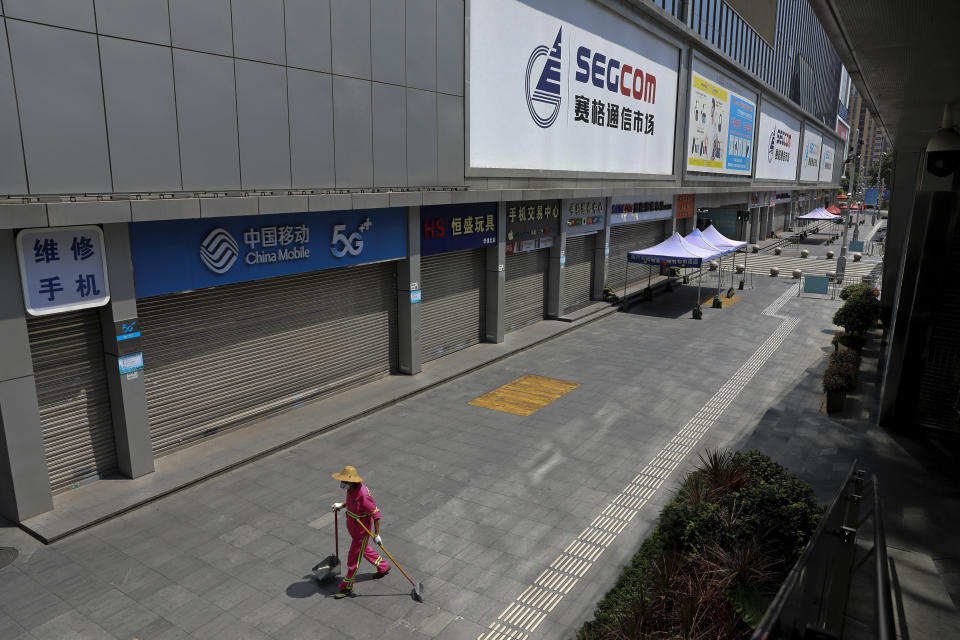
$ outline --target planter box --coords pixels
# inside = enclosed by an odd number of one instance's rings
[[[828,413],[837,413],[842,411],[844,407],[846,392],[826,392],[826,408]]]

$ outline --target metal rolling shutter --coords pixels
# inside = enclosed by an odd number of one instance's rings
[[[548,269],[549,249],[535,250],[506,256],[505,275],[504,332],[518,329],[543,319],[545,314],[546,286],[546,276]]]
[[[30,317],[27,321],[48,472],[52,489],[58,492],[72,487],[82,481],[107,475],[116,471],[116,455],[98,308],[39,317]]]
[[[422,290],[421,312],[421,355],[423,363],[447,354],[479,343],[482,338],[484,309],[485,249],[473,249],[424,257],[421,261],[420,285]]]
[[[389,373],[396,359],[396,302],[395,263],[389,262],[245,282],[208,289],[141,299],[137,302],[142,329],[147,403],[153,449],[158,454],[192,443],[243,421],[329,392],[365,382]]]
[[[627,274],[627,285],[648,279],[648,274],[659,275],[659,267],[636,264],[629,264],[629,270],[625,269],[627,262],[627,253],[634,250],[643,249],[658,243],[665,239],[670,228],[670,221],[656,221],[652,222],[614,226],[610,230],[610,252],[608,259],[606,282],[614,288],[618,295],[623,291],[625,270]]]
[[[592,283],[592,267],[595,239],[594,235],[567,238],[565,250],[564,285],[563,300],[564,310],[590,302]]]

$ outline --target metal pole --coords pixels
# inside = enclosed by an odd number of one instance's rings
[[[629,254],[628,252],[627,260],[625,266],[624,287],[623,296],[621,299],[621,303],[620,307],[622,311],[625,307],[625,303],[627,284],[627,280],[629,264]]]

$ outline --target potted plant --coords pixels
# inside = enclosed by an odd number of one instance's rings
[[[734,297],[735,293],[735,289],[731,286],[727,291],[725,296],[729,299]]]
[[[741,279],[739,282],[738,289],[743,291],[745,283],[744,279]]]
[[[829,363],[824,373],[822,387],[826,395],[826,407],[828,413],[834,413],[843,410],[846,394],[855,387],[856,374],[859,364],[859,355],[855,352],[845,349],[831,354]]]
[[[712,302],[712,308],[718,308],[716,309],[722,308],[722,301],[719,295],[715,295]]]
[[[702,319],[702,310],[701,305],[698,303],[694,306],[693,311],[693,319]]]

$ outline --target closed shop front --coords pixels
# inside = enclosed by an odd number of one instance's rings
[[[53,491],[62,491],[83,482],[116,472],[116,455],[98,309],[86,309],[59,314],[28,318],[28,327],[48,473]]]
[[[396,258],[405,255],[405,210],[381,210],[262,216],[255,219],[227,218],[210,221],[158,222],[131,225],[131,238],[143,350],[148,414],[154,452],[158,455],[197,442],[250,419],[386,375],[395,367],[397,357]],[[168,271],[157,275],[158,260],[171,260]]]
[[[420,287],[422,292],[420,315],[420,337],[422,363],[482,342],[484,332],[486,247],[496,244],[497,203],[421,207],[421,246]]]
[[[565,242],[564,253],[564,269],[562,299],[562,310],[566,312],[584,306],[591,301],[593,268],[597,234],[604,230],[606,215],[606,201],[603,197],[590,199],[563,200]]]
[[[610,249],[606,282],[615,288],[623,287],[626,279],[626,285],[647,280],[651,273],[654,277],[659,274],[659,268],[655,266],[632,264],[627,269],[627,252],[652,246],[667,238],[671,230],[674,213],[671,200],[651,200],[635,197],[633,198],[614,198],[611,210]]]
[[[505,332],[511,332],[545,318],[550,251],[562,222],[559,200],[507,202],[504,325]]]

